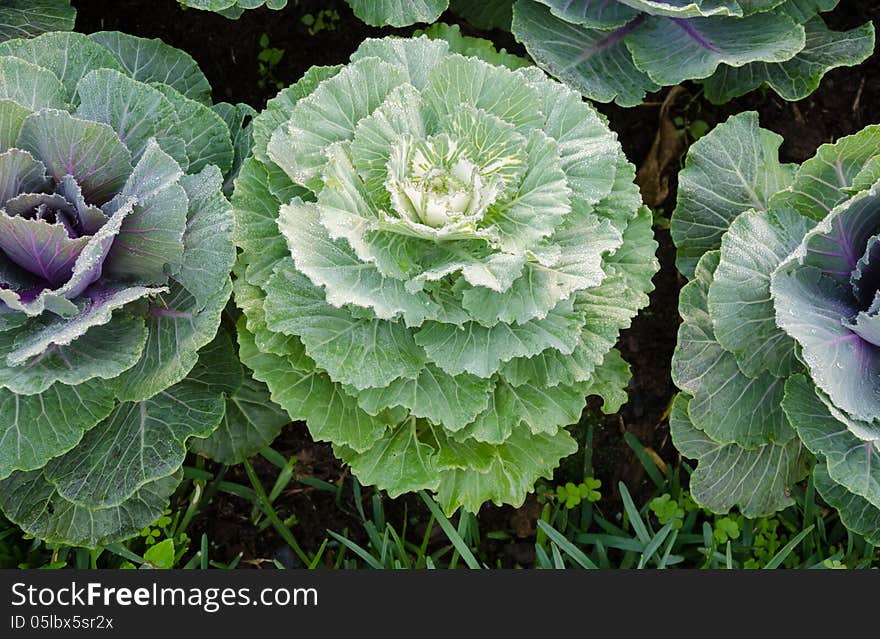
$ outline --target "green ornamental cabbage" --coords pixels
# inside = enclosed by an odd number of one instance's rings
[[[189,56],[160,42],[107,31],[90,35],[54,31],[30,40],[8,40],[0,45],[0,509],[30,534],[55,542],[93,546],[133,535],[159,517],[179,480],[188,438],[209,436],[225,417],[225,398],[249,387],[227,334],[217,338],[199,363],[198,351],[213,341],[230,293],[233,257],[231,206],[221,191],[236,163],[233,140],[225,120],[241,123],[243,110],[226,104],[211,108],[209,83]]]
[[[786,100],[800,100],[816,89],[825,73],[832,68],[859,64],[872,54],[874,46],[874,29],[871,22],[846,32],[830,31],[818,13],[832,10],[840,0],[602,0],[515,0],[512,31],[542,68],[592,99],[634,107],[650,92],[688,80],[699,80],[709,100],[719,104],[766,84]]]
[[[762,516],[792,504],[792,487],[812,470],[812,481],[824,500],[839,510],[843,523],[875,544],[880,543],[880,248],[880,125],[819,148],[816,156],[799,167],[778,162],[779,136],[758,127],[757,114],[749,112],[735,116],[693,145],[680,180],[678,206],[671,221],[680,270],[692,280],[680,293],[681,324],[672,369],[674,381],[682,390],[675,401],[670,422],[673,441],[684,456],[699,460],[690,482],[695,501],[719,513],[737,505],[746,516]]]
[[[244,314],[238,325],[241,357],[293,418],[305,420],[315,440],[329,441],[361,482],[385,489],[392,496],[421,489],[434,490],[447,513],[462,505],[474,513],[485,502],[521,504],[539,476],[547,476],[577,445],[565,428],[579,419],[587,394],[601,394],[610,413],[625,402],[629,368],[613,347],[620,331],[645,304],[657,268],[650,210],[642,206],[633,171],[603,119],[575,93],[531,67],[514,70],[450,52],[447,41],[424,38],[366,40],[343,67],[312,67],[298,83],[282,91],[254,121],[254,157],[246,161],[234,188],[235,239],[241,250],[234,295]]]

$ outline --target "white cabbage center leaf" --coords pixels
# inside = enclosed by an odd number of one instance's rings
[[[446,135],[440,135],[417,142],[406,136],[394,147],[388,161],[388,178],[386,186],[391,198],[393,214],[400,219],[448,232],[455,232],[456,236],[474,234],[490,205],[494,203],[500,191],[498,180],[479,167],[456,140]]]

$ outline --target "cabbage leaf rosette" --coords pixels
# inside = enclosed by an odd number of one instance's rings
[[[208,437],[224,417],[226,393],[234,393],[244,381],[229,335],[218,336],[199,363],[198,351],[214,340],[230,292],[233,257],[231,205],[222,193],[225,177],[236,163],[233,139],[221,112],[235,122],[236,107],[211,108],[209,83],[189,56],[162,43],[108,31],[90,35],[55,31],[30,40],[10,40],[0,44],[0,509],[27,532],[52,542],[93,547],[134,535],[159,517],[180,480],[187,439]]]
[[[253,155],[242,167],[233,198],[236,243],[241,249],[234,294],[245,315],[238,326],[242,360],[294,419],[305,420],[315,440],[329,441],[361,482],[387,490],[391,496],[422,489],[434,490],[447,513],[462,506],[475,513],[485,501],[520,505],[538,477],[548,475],[577,445],[564,427],[578,421],[588,394],[602,395],[609,413],[625,402],[629,368],[613,347],[620,331],[646,302],[657,265],[650,210],[642,206],[633,171],[603,119],[576,94],[533,67],[512,69],[450,52],[447,41],[423,38],[366,40],[343,67],[313,67],[294,85],[282,91],[255,120]]]
[[[512,31],[542,68],[592,99],[628,106],[640,105],[647,93],[691,79],[702,83],[706,99],[721,104],[764,85],[788,101],[800,100],[813,92],[829,69],[860,64],[874,52],[875,32],[871,22],[843,32],[830,30],[820,14],[836,8],[838,0],[514,0]]]
[[[692,281],[681,291],[680,312],[683,319],[672,367],[674,381],[682,390],[675,400],[671,421],[672,439],[683,455],[699,460],[690,485],[695,500],[718,513],[737,505],[748,516],[762,516],[792,504],[792,487],[812,470],[812,483],[824,499],[838,510],[843,524],[875,544],[880,543],[880,126],[869,126],[856,134],[819,148],[815,156],[799,167],[778,162],[779,136],[759,127],[757,114],[750,112],[733,117],[693,145],[681,176],[678,205],[673,217],[672,234],[678,248],[678,267]]]

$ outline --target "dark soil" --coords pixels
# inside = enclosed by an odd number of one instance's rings
[[[359,22],[342,0],[291,0],[285,11],[252,10],[236,21],[196,10],[181,11],[176,0],[73,0],[78,10],[77,31],[118,30],[145,37],[156,37],[193,55],[212,84],[216,101],[245,102],[260,110],[281,86],[292,84],[312,65],[344,63],[363,38],[395,34],[408,35],[412,29],[374,29]],[[669,373],[679,319],[677,308],[678,292],[684,281],[674,268],[674,250],[668,231],[657,226],[661,270],[655,277],[649,305],[621,335],[619,348],[634,370],[627,403],[619,413],[600,419],[593,439],[593,474],[603,480],[603,511],[618,510],[617,482],[623,480],[638,502],[651,493],[643,468],[623,439],[623,431],[631,432],[673,469],[681,462],[668,436],[665,414],[675,391]],[[797,103],[787,103],[771,91],[759,90],[719,107],[702,100],[698,85],[686,83],[669,110],[670,117],[680,117],[686,125],[701,119],[711,127],[744,110],[758,111],[762,126],[783,135],[782,161],[800,163],[812,156],[818,146],[880,121],[880,60],[876,55],[859,67],[831,70],[816,93]],[[327,445],[312,442],[303,424],[291,424],[273,446],[282,454],[298,456],[297,479],[311,477],[342,486],[341,496],[297,482],[275,502],[282,519],[295,514],[294,534],[309,554],[316,551],[331,529],[365,545],[366,537],[354,504],[351,479]],[[299,564],[270,526],[261,532],[250,524],[251,503],[221,492],[197,518],[191,530],[196,538],[206,531],[212,542],[212,558],[226,562],[243,552],[243,564],[257,567],[274,558],[289,566]],[[484,553],[492,565],[529,566],[534,562],[532,539],[540,506],[531,498],[521,510],[485,506],[479,515]],[[652,96],[640,107],[625,110],[614,105],[595,105],[608,118],[631,162],[641,167],[658,132],[660,108],[670,92],[668,88]],[[406,525],[411,540],[421,540],[428,515],[420,499],[411,497],[385,501],[386,517],[399,532]],[[880,8],[874,0],[843,0],[837,10],[825,18],[832,28],[847,29],[871,20],[880,29]],[[260,38],[265,33],[271,47],[285,51],[281,60],[269,75],[259,73]],[[336,28],[315,33],[301,20],[306,13],[315,16],[323,10],[335,10],[339,17]],[[479,32],[463,27],[466,33],[487,37],[512,52],[523,53],[523,48],[504,32]],[[655,207],[667,215],[673,210],[678,163],[668,167],[669,196]],[[254,465],[267,488],[272,486],[278,470],[257,456]],[[581,481],[572,469],[579,461],[562,464],[557,479]],[[248,485],[243,469],[230,467],[225,479]],[[495,541],[484,536],[488,531],[505,531],[513,541]],[[364,489],[363,498],[367,513],[372,489]]]

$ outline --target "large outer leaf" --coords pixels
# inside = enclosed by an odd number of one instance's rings
[[[70,0],[5,0],[0,9],[0,41],[16,38],[32,37],[47,31],[59,31],[73,29],[76,13],[76,9],[70,6]]]
[[[449,0],[346,0],[351,7],[357,17],[372,26],[386,26],[402,27],[421,22],[428,23],[435,22],[440,15],[449,5]]]
[[[875,31],[872,23],[844,32],[830,31],[821,18],[815,17],[804,24],[806,35],[805,47],[794,57],[783,62],[754,62],[738,67],[724,65],[703,81],[706,97],[713,103],[723,103],[766,84],[786,100],[796,101],[804,98],[817,89],[823,76],[830,70],[842,66],[855,66],[865,61],[873,53],[875,41]]]
[[[722,17],[713,17],[697,20],[689,20],[674,18],[650,17],[627,38],[626,44],[632,54],[635,65],[660,85],[674,85],[686,79],[708,78],[721,64],[736,67],[757,61],[777,63],[789,60],[805,47],[805,28],[781,13],[763,13],[735,20]]]
[[[784,415],[781,405],[785,380],[762,371],[756,378],[748,377],[741,371],[733,354],[727,351],[717,342],[707,303],[707,293],[711,288],[719,257],[716,251],[705,254],[700,263],[698,276],[681,291],[680,312],[684,320],[679,329],[677,346],[672,363],[672,374],[675,384],[693,397],[688,404],[688,414],[692,424],[720,444],[734,444],[745,449],[754,449],[770,442],[785,442],[791,440],[794,434]]]
[[[55,384],[39,395],[20,395],[4,389],[0,393],[0,478],[5,478],[15,471],[24,471],[42,468],[48,460],[66,452],[79,443],[85,431],[96,425],[112,411],[114,404],[112,388],[105,384],[85,384],[77,386]]]
[[[822,498],[839,511],[841,520],[847,528],[859,534],[864,535],[867,541],[875,545],[880,545],[880,510],[863,498],[849,491],[831,478],[825,466],[820,462],[814,468],[813,475],[816,488]]]
[[[806,475],[803,446],[796,437],[783,444],[767,444],[752,450],[746,450],[734,444],[720,444],[695,427],[688,417],[688,397],[682,393],[676,397],[670,418],[670,430],[674,444],[684,456],[698,460],[698,465],[690,479],[691,496],[701,505],[715,512],[726,513],[735,505],[749,518],[769,515],[794,503],[790,495],[791,487]]]
[[[770,198],[791,183],[793,167],[778,163],[778,150],[783,138],[759,127],[757,113],[747,112],[733,117],[696,142],[689,151],[685,168],[679,176],[678,202],[672,218],[671,233],[677,248],[676,266],[686,277],[691,277],[698,260],[704,252],[718,248],[723,234],[737,215],[749,209],[766,210]]]
[[[590,98],[603,102],[615,101],[622,106],[634,106],[642,102],[646,94],[661,88],[636,67],[624,40],[641,22],[631,22],[610,32],[586,27],[558,18],[551,13],[549,8],[532,0],[517,0],[514,6],[512,30],[538,64],[551,74]]]
[[[157,82],[167,84],[189,98],[210,105],[210,85],[193,58],[184,52],[168,45],[157,39],[145,39],[118,32],[95,32],[89,36],[110,51],[129,76],[144,83]]]

